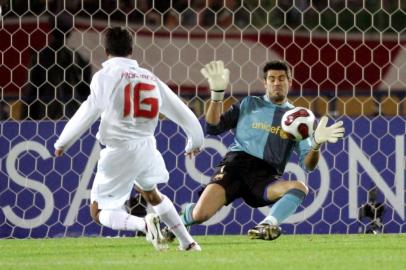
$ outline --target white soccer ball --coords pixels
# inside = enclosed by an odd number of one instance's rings
[[[281,122],[282,130],[286,132],[290,138],[295,139],[293,140],[299,141],[311,137],[316,127],[316,120],[315,116],[312,111],[306,108],[302,107],[296,107],[296,108],[286,111],[282,117]]]

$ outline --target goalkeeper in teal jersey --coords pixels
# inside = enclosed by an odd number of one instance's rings
[[[222,113],[224,94],[229,82],[229,70],[225,68],[222,61],[213,61],[205,66],[201,71],[204,77],[208,80],[211,91],[211,100],[205,117],[207,134],[217,135],[227,131],[233,129],[235,134],[234,143],[230,146],[229,151],[217,166],[210,182],[204,190],[196,204],[188,204],[181,215],[183,221],[186,226],[204,222],[210,218],[223,206],[231,203],[238,198],[242,198],[249,206],[256,207],[272,205],[268,216],[256,226],[248,231],[249,236],[254,239],[275,240],[281,233],[279,225],[297,210],[308,192],[307,186],[302,181],[288,181],[281,179],[293,150],[297,151],[300,165],[308,171],[314,170],[318,162],[320,146],[325,142],[335,142],[344,135],[344,129],[341,121],[327,128],[327,117],[322,118],[312,137],[298,142],[291,140],[281,128],[281,120],[283,113],[295,107],[287,101],[287,95],[292,83],[291,69],[284,61],[270,61],[263,67],[265,95],[261,97],[247,96],[238,105],[234,105],[226,112]]]

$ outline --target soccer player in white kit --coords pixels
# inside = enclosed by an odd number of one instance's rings
[[[142,231],[157,250],[163,250],[167,248],[160,231],[159,224],[160,220],[173,230],[180,243],[179,250],[201,251],[200,247],[193,239],[184,226],[172,202],[164,195],[159,192],[155,185],[168,182],[169,175],[161,154],[157,149],[154,134],[160,112],[168,118],[180,125],[187,136],[186,155],[192,157],[198,153],[203,144],[204,136],[200,123],[193,113],[170,89],[166,84],[149,71],[140,67],[136,61],[131,59],[133,39],[129,31],[116,27],[107,30],[105,37],[105,49],[108,59],[102,64],[103,68],[93,76],[90,87],[90,95],[67,124],[55,144],[55,156],[59,157],[101,116],[97,138],[105,148],[101,150],[95,177],[91,192],[91,201],[90,210],[92,218],[97,222],[107,227],[117,230],[125,230]],[[156,214],[148,214],[145,219],[128,214],[123,208],[124,203],[128,199],[135,184]]]

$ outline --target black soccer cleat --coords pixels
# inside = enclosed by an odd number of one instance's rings
[[[267,224],[260,224],[249,230],[248,231],[248,236],[252,239],[273,240],[277,239],[281,234],[281,228],[278,226]]]

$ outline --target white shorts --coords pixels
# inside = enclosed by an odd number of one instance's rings
[[[148,137],[136,141],[126,142],[115,147],[108,146],[101,150],[97,168],[97,172],[94,181],[91,192],[91,202],[97,201],[99,209],[115,209],[124,205],[135,185],[139,186],[143,190],[148,191],[154,189],[157,183],[167,183],[169,176],[162,155],[156,148],[156,142],[154,137]]]

